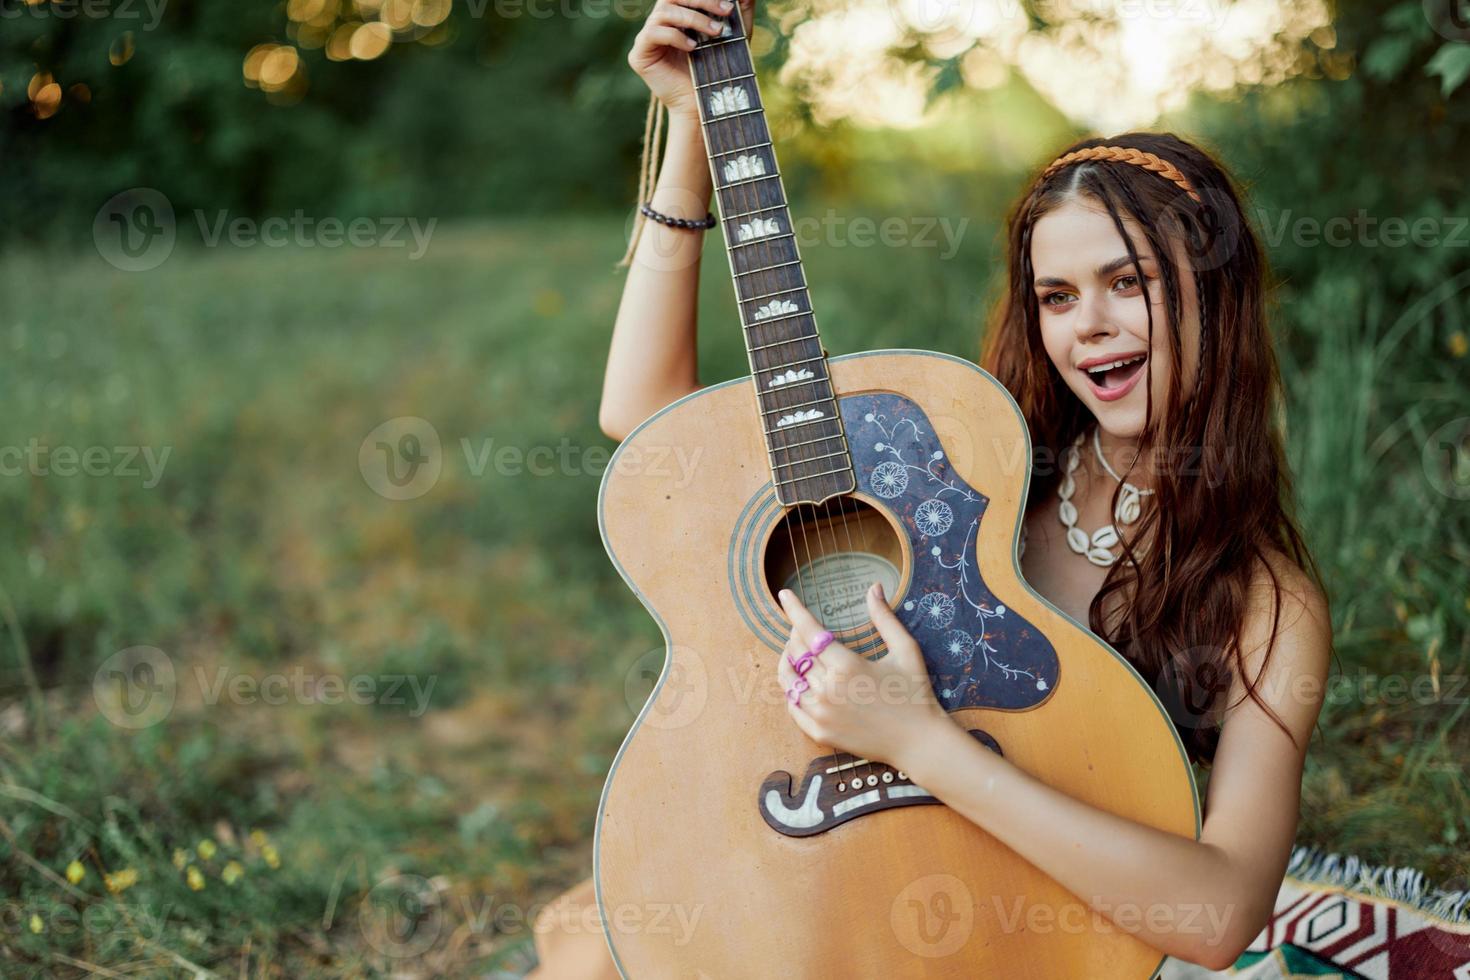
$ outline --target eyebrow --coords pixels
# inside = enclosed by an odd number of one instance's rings
[[[1126,254],[1108,262],[1094,270],[1095,277],[1101,279],[1121,269],[1132,265],[1132,260]],[[1034,286],[1039,288],[1072,285],[1067,280],[1054,277],[1044,277],[1035,280]],[[1152,260],[1152,256],[1140,253],[1139,260],[1140,265]]]

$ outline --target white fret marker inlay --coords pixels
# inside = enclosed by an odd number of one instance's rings
[[[793,370],[787,370],[785,373],[776,375],[770,380],[768,387],[778,387],[814,377],[813,371],[804,368],[799,371]]]
[[[759,321],[778,315],[797,312],[799,308],[795,302],[790,300],[774,300],[765,306],[758,309],[753,315],[753,319]]]
[[[744,88],[738,85],[730,85],[713,93],[710,102],[710,107],[712,115],[720,115],[731,112],[747,110],[751,108],[748,94]]]
[[[757,154],[744,154],[726,163],[724,167],[724,175],[726,180],[735,180],[759,176],[766,173],[764,160]]]
[[[783,416],[777,423],[778,428],[823,417],[824,413],[820,410],[816,409],[809,409],[811,410],[799,411]]]
[[[772,218],[763,219],[757,218],[750,222],[744,223],[740,226],[737,232],[737,239],[742,242],[748,241],[765,236],[779,233],[780,229],[776,219]]]

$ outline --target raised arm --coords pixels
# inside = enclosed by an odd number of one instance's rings
[[[661,408],[698,388],[696,342],[698,276],[705,232],[673,228],[647,220],[633,256],[614,325],[605,374],[599,416],[601,431],[620,442],[634,427]],[[714,35],[720,32],[713,18],[730,12],[725,0],[658,0],[629,53],[629,63],[668,110],[667,148],[650,204],[655,211],[676,217],[703,218],[711,201],[712,186],[686,54],[696,45],[681,29],[690,28]],[[752,0],[740,6],[748,29],[753,8]]]

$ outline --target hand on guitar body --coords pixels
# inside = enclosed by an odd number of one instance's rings
[[[788,696],[787,709],[794,722],[815,742],[902,769],[913,748],[924,744],[939,726],[955,727],[936,698],[919,645],[887,604],[880,585],[875,583],[866,593],[867,613],[887,646],[887,655],[870,662],[834,640],[815,658],[805,676],[808,686],[796,703]],[[782,589],[779,598],[794,626],[777,665],[782,688],[789,692],[799,677],[794,665],[825,628],[793,592]]]
[[[658,0],[636,38],[628,57],[629,64],[673,116],[682,116],[697,121],[698,111],[686,53],[695,48],[696,42],[685,33],[686,28],[713,36],[720,34],[721,27],[716,19],[727,15],[736,8],[732,0]],[[743,0],[738,5],[748,34],[752,24],[754,0]]]

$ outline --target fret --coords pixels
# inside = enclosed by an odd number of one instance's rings
[[[735,242],[726,246],[727,252],[733,251],[733,249],[747,247],[762,244],[769,244],[788,238],[793,239],[796,237],[794,233],[787,232],[780,234],[761,236],[744,241]]]
[[[761,415],[770,414],[774,412],[788,412],[792,410],[799,409],[812,405],[833,403],[834,412],[836,407],[833,397],[829,395],[824,397],[807,401],[785,406],[779,406],[762,410]],[[767,392],[763,390],[760,394],[766,394]]]
[[[695,52],[721,45],[746,40],[745,36],[742,34],[738,36],[725,38],[710,38],[706,35],[707,40],[702,40]]]
[[[777,264],[733,273],[735,277],[739,277],[772,270],[793,265],[800,265],[800,259]]]
[[[809,440],[788,445],[776,446],[771,447],[774,450],[789,450],[829,440],[843,438],[842,433],[828,435]]]
[[[791,467],[810,462],[814,462],[835,456],[847,456],[847,450],[846,449],[813,457],[806,459],[801,459],[784,463],[773,463],[773,467]]]
[[[834,416],[820,416],[783,426],[770,430],[764,430],[767,436],[773,435],[780,432],[788,431],[808,425],[818,423],[831,423],[837,420]]]
[[[829,381],[829,378],[824,375],[811,378],[786,382],[782,384],[758,389],[763,393],[768,393],[778,391],[784,391],[805,385],[816,384]],[[830,400],[830,394],[827,399]]]
[[[752,114],[763,113],[765,109],[761,106],[757,106],[748,109],[716,113],[709,122],[717,122]]]
[[[778,179],[780,175],[779,171],[770,173],[728,182],[720,185],[721,189],[727,189],[763,180]]]
[[[748,347],[748,350],[753,353],[756,351],[778,346],[785,344],[808,340],[817,340],[817,334],[804,335],[770,343],[756,346]]]
[[[770,140],[761,142],[728,150],[714,152],[710,155],[715,157],[772,146]]]
[[[701,88],[726,82],[730,82],[742,80],[748,78],[755,78],[754,72],[744,74],[715,79],[706,82],[696,83],[696,88]]]
[[[786,204],[782,203],[724,216],[722,220],[729,221],[737,220],[767,211],[782,209],[786,208]]]
[[[740,303],[752,302],[756,302],[760,300],[769,298],[774,296],[796,291],[802,291],[806,289],[806,285],[798,285],[800,286],[791,287],[739,300]]]
[[[852,473],[851,467],[849,466],[814,474],[810,474],[785,480],[776,481],[782,484],[789,484],[833,474],[840,473]]]
[[[796,365],[826,359],[824,354],[776,365],[772,367],[759,369],[759,372],[774,371],[778,371],[796,366]]]
[[[810,315],[812,311],[799,310],[776,316],[772,316],[756,320],[752,323],[743,325],[745,329],[753,329],[758,326],[761,326],[801,316]]]

